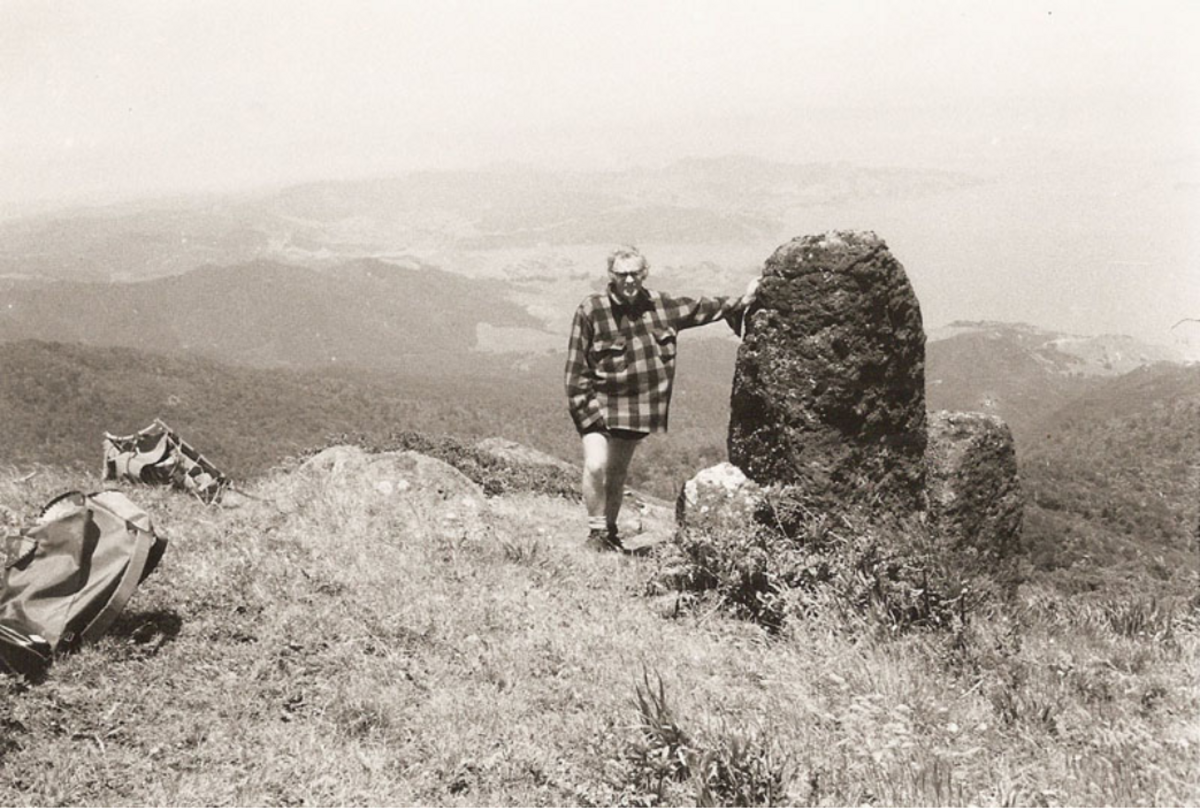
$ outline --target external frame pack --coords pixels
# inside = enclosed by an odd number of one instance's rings
[[[136,433],[126,436],[117,436],[106,432],[103,443],[104,457],[104,480],[125,480],[148,484],[170,485],[195,495],[204,502],[209,503],[219,500],[231,483],[227,477],[160,419],[155,419],[151,425]]]

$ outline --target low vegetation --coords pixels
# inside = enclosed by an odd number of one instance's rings
[[[688,526],[678,534],[678,553],[662,557],[662,568],[650,589],[674,586],[703,604],[714,603],[776,632],[787,624],[818,616],[836,616],[843,632],[884,632],[899,634],[913,629],[960,629],[977,605],[997,603],[1010,596],[1017,580],[1019,566],[1013,563],[971,564],[965,557],[943,553],[925,526],[914,520],[892,525],[874,525],[862,511],[851,511],[832,519],[827,513],[811,511],[785,489],[769,489],[754,526]]]
[[[95,488],[102,430],[129,432],[161,415],[253,495],[236,508],[208,508],[182,494],[132,489],[171,541],[167,556],[102,643],[59,661],[41,685],[0,676],[0,805],[214,804],[655,805],[673,804],[1184,805],[1199,803],[1200,577],[1197,572],[1200,438],[1196,369],[1151,369],[1121,377],[1047,421],[1039,442],[1019,445],[1029,555],[1009,571],[971,571],[946,564],[910,525],[890,534],[853,520],[789,519],[785,530],[686,536],[653,558],[635,559],[586,553],[576,481],[560,470],[505,462],[474,449],[475,439],[500,435],[570,459],[578,442],[561,407],[554,357],[530,372],[474,377],[258,371],[120,350],[28,343],[7,346],[0,360],[0,464],[0,519],[12,525],[63,489]],[[373,450],[413,449],[453,464],[489,495],[481,520],[454,523],[432,509],[296,474],[297,458],[332,435]],[[670,498],[694,471],[722,460],[723,401],[681,365],[681,383],[670,441],[650,440],[639,454],[633,485]]]
[[[40,685],[0,676],[0,805],[282,805],[759,805],[1186,805],[1198,802],[1200,628],[1196,611],[1143,596],[1071,599],[1035,580],[1017,585],[1010,600],[974,605],[948,622],[914,622],[895,633],[889,615],[850,598],[841,609],[809,609],[769,628],[718,608],[688,609],[683,593],[645,594],[666,561],[591,553],[581,546],[584,524],[578,503],[513,487],[487,501],[478,520],[454,521],[422,501],[386,496],[360,481],[303,475],[286,466],[249,483],[242,505],[217,509],[170,491],[133,488],[130,495],[148,509],[172,543],[160,569],[143,585],[114,631],[96,645],[59,661]],[[100,484],[83,473],[26,467],[0,475],[0,503],[28,515],[59,490]],[[847,582],[838,575],[814,584],[805,593],[837,593]]]

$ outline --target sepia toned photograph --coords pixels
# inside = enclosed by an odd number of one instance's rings
[[[1195,68],[1200,5],[1186,0],[340,0],[0,0],[0,807],[1190,807],[1200,802],[1200,77]]]

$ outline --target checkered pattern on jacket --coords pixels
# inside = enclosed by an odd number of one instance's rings
[[[740,332],[741,298],[679,297],[645,289],[636,301],[625,303],[610,290],[592,295],[585,299],[575,313],[568,349],[565,373],[570,415],[580,433],[598,423],[607,428],[644,432],[666,431],[675,367],[677,333],[726,318],[734,330]]]

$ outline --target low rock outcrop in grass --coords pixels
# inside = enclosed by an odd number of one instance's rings
[[[381,440],[347,434],[330,438],[329,445],[352,444],[371,452],[410,450],[441,460],[453,466],[481,487],[488,496],[514,492],[535,492],[579,501],[579,476],[562,463],[540,458],[529,448],[517,452],[510,444],[481,443],[473,445],[451,436],[437,436],[409,431],[401,431]]]

